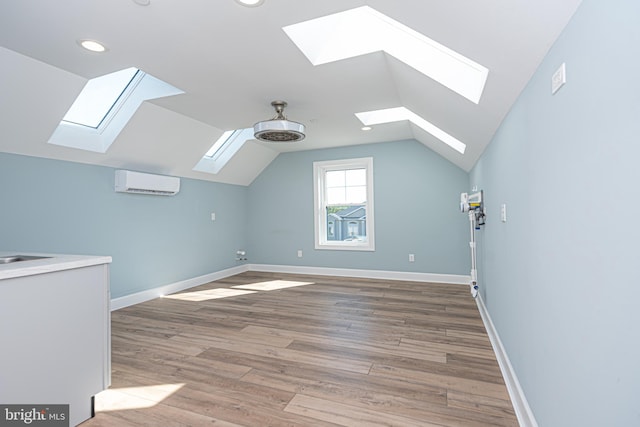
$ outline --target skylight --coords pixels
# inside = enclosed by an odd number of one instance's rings
[[[465,144],[405,107],[392,108],[358,113],[355,114],[362,123],[367,126],[402,121],[407,120],[429,133],[463,155],[466,149],[466,144]]]
[[[185,93],[184,92],[136,68],[129,68],[89,80],[51,136],[47,143],[101,153],[105,153],[144,101],[164,97]]]
[[[132,82],[139,70],[135,68],[129,68],[89,80],[64,117],[63,121],[94,128],[98,128],[119,99]]]
[[[314,66],[375,52],[383,51],[475,103],[479,103],[488,74],[488,69],[406,26],[367,6],[363,6],[354,9],[284,27],[285,32]]]
[[[226,131],[220,136],[194,168],[194,170],[208,173],[217,174],[240,149],[248,139],[254,139],[253,128],[241,129]]]
[[[241,129],[237,130],[225,131],[209,150],[205,153],[205,157],[212,158],[218,154],[226,143],[227,143],[234,138],[232,137],[243,130]]]

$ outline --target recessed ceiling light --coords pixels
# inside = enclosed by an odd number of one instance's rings
[[[361,129],[361,130],[366,131],[368,131],[372,129],[372,127],[368,126],[363,126]]]
[[[94,40],[79,40],[78,42],[80,46],[89,51],[101,53],[106,51],[107,49],[104,45]]]
[[[249,7],[256,7],[262,5],[264,2],[264,0],[236,0],[238,3],[244,6]]]
[[[139,5],[144,6],[148,6],[150,4],[151,0],[133,0],[133,2]]]

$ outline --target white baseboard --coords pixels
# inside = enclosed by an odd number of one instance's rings
[[[538,427],[536,420],[511,364],[505,349],[501,341],[480,294],[478,294],[476,301],[479,311],[488,334],[504,379],[519,423],[521,427]]]
[[[396,280],[456,284],[469,284],[470,276],[459,275],[423,273],[388,271],[352,269],[276,265],[252,264],[245,264],[194,278],[124,296],[112,299],[111,304],[112,311],[154,299],[168,294],[177,292],[247,271],[271,272],[296,274],[323,275]]]
[[[319,275],[380,279],[437,283],[456,284],[461,284],[468,285],[470,281],[470,276],[466,275],[460,275],[429,273],[390,271],[358,269],[316,267],[256,264],[248,264],[248,270],[251,271]]]
[[[231,268],[171,284],[147,290],[117,298],[111,299],[111,310],[113,311],[122,308],[154,299],[168,294],[173,293],[221,279],[247,271],[248,269],[247,265],[243,265]]]

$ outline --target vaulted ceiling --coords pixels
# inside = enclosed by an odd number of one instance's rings
[[[258,7],[245,7],[233,0],[148,0],[99,0],[4,0],[0,6],[0,151],[215,181],[247,185],[281,152],[410,139],[415,139],[468,172],[472,168],[533,73],[578,6],[581,0],[514,0],[510,1],[414,0],[266,0]],[[383,49],[314,66],[282,28],[298,23],[360,7],[365,5],[488,69],[487,79],[478,103],[465,98]],[[104,154],[49,144],[49,139],[88,79],[131,67],[138,68],[185,93],[144,102]],[[224,131],[245,128],[274,116],[271,100],[287,100],[287,118],[305,124],[307,137],[299,143],[265,143],[250,139],[217,174],[194,171],[196,164]],[[355,113],[402,106],[466,144],[465,154],[457,152],[409,120],[377,125],[365,132]],[[76,43],[80,39],[98,40],[109,48],[103,53],[87,52]]]

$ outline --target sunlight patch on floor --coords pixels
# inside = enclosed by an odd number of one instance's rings
[[[259,282],[250,284],[233,286],[234,289],[247,289],[257,291],[268,291],[288,288],[309,285],[314,283],[312,282],[303,282],[283,280],[275,280],[271,281]]]
[[[175,294],[165,295],[164,298],[177,299],[187,301],[203,301],[230,297],[254,293],[256,291],[222,288],[218,288],[214,289],[210,289],[201,291],[185,292]]]
[[[105,412],[132,409],[151,408],[173,394],[185,385],[185,383],[177,383],[175,384],[165,384],[135,387],[117,388],[108,389],[98,393],[95,397],[95,408],[96,412]]]

